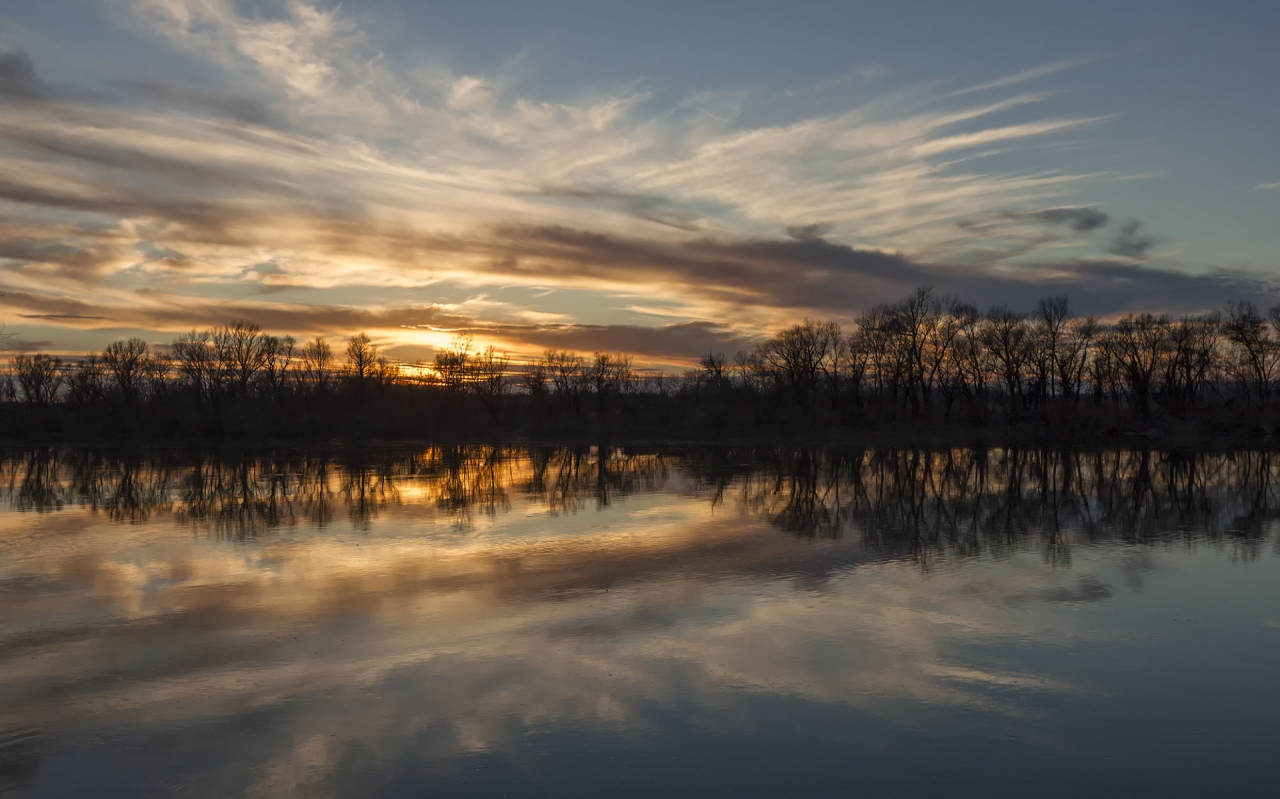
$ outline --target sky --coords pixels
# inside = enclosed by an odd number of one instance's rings
[[[367,331],[393,359],[423,360],[461,332],[523,358],[548,349],[630,351],[642,365],[680,366],[711,350],[732,353],[805,316],[853,323],[859,312],[927,284],[972,303],[1030,309],[1040,297],[1066,293],[1079,313],[1196,312],[1247,299],[1267,308],[1280,300],[1280,45],[1280,4],[1272,2],[863,2],[413,2],[402,0],[0,0],[0,313],[12,350],[78,354],[131,335],[162,346],[180,332],[243,318],[300,339]]]

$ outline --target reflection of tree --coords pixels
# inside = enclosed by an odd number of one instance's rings
[[[539,448],[529,452],[529,478],[524,482],[523,493],[532,499],[545,503],[552,514],[576,513],[593,500],[597,509],[607,508],[616,500],[633,494],[654,491],[670,476],[669,459],[661,454],[630,451],[619,448]]]
[[[184,470],[178,518],[191,523],[209,525],[218,533],[231,538],[242,539],[260,534],[264,530],[296,523],[297,506],[303,494],[299,487],[307,481],[306,463],[299,464],[268,457],[231,460],[202,460]]]
[[[553,458],[549,468],[551,478],[548,482],[548,489],[545,500],[552,514],[577,511],[585,500],[582,492],[584,465],[588,455],[580,450],[562,450]]]
[[[841,536],[841,520],[842,504],[835,494],[843,487],[840,479],[830,479],[831,471],[839,468],[837,462],[827,462],[810,451],[804,450],[779,460],[771,483],[761,485],[756,491],[749,491],[743,496],[747,507],[784,531],[798,535],[832,538]]]
[[[854,535],[866,546],[889,556],[914,558],[927,567],[938,556],[1006,555],[1037,548],[1051,564],[1069,565],[1073,541],[1143,542],[1200,539],[1235,548],[1241,557],[1255,558],[1280,514],[1273,456],[1266,452],[1205,453],[1132,450],[1071,451],[1009,448],[925,450],[698,449],[675,453],[614,448],[455,446],[413,451],[347,451],[336,455],[295,450],[205,454],[42,448],[0,453],[0,482],[16,510],[40,513],[81,505],[119,522],[142,522],[158,514],[238,540],[302,522],[323,527],[344,513],[356,527],[367,529],[385,508],[402,507],[450,520],[461,529],[510,511],[517,496],[555,515],[607,507],[632,494],[663,490],[675,469],[686,478],[678,484],[717,507],[730,498],[744,510],[795,536],[826,538]]]
[[[489,518],[510,510],[510,501],[506,490],[511,478],[507,468],[510,454],[496,447],[449,447],[439,451],[439,463],[444,469],[436,492],[436,506],[447,515],[454,517],[460,526],[469,527],[472,522],[472,513],[478,513]]]
[[[114,521],[145,522],[154,510],[168,504],[168,470],[150,468],[134,459],[122,459],[119,463],[119,477],[114,481],[113,490],[108,490],[105,494],[101,509]]]
[[[396,469],[391,461],[381,461],[370,464],[357,459],[347,461],[341,473],[339,494],[346,507],[350,520],[359,529],[368,530],[379,512],[388,505],[399,504],[400,498],[395,483]]]
[[[1115,451],[1082,452],[1012,449],[827,451],[785,450],[736,456],[724,453],[698,462],[700,483],[710,488],[714,502],[733,483],[743,508],[791,534],[831,538],[854,533],[869,547],[893,556],[912,557],[926,564],[936,553],[1005,555],[1037,545],[1050,563],[1069,565],[1071,540],[1141,542],[1197,537],[1239,546],[1246,556],[1256,556],[1268,525],[1280,517],[1270,452],[1218,454]],[[733,478],[726,476],[725,463],[743,463]]]
[[[305,509],[305,515],[312,525],[320,527],[328,525],[334,517],[333,507],[336,500],[331,484],[331,471],[329,462],[325,457],[305,460],[298,485],[298,497],[301,507]]]
[[[9,473],[9,491],[16,493],[14,503],[19,510],[42,512],[61,510],[65,503],[65,497],[60,485],[58,470],[58,462],[52,450],[44,448],[30,452],[22,465],[14,463],[12,469],[6,469]]]

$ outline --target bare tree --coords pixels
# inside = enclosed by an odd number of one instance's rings
[[[686,384],[694,390],[716,394],[722,394],[732,387],[732,381],[730,375],[730,367],[723,352],[708,352],[701,357],[697,368],[688,372],[686,376]]]
[[[1099,323],[1095,317],[1071,317],[1066,326],[1065,335],[1058,341],[1055,357],[1055,369],[1062,396],[1070,401],[1073,406],[1078,402],[1094,344],[1099,330]]]
[[[372,371],[378,356],[378,349],[366,332],[362,332],[349,337],[346,348],[346,355],[351,376],[360,382],[371,376]]]
[[[921,330],[917,337],[919,349],[916,359],[917,382],[921,391],[922,401],[927,408],[931,399],[933,388],[941,380],[944,370],[957,364],[957,344],[971,308],[962,304],[953,297],[933,297],[930,291],[925,298],[924,310],[920,320]],[[947,407],[949,413],[951,404],[948,400]],[[919,297],[921,290],[916,290]]]
[[[1063,390],[1062,367],[1062,351],[1069,332],[1071,316],[1068,297],[1064,296],[1054,296],[1040,300],[1033,315],[1033,322],[1037,344],[1035,358],[1038,382],[1037,391],[1042,401],[1061,395]]]
[[[871,375],[873,395],[881,403],[887,398],[891,409],[896,412],[898,403],[904,399],[910,385],[911,359],[909,347],[905,346],[904,320],[893,305],[882,304],[873,307],[859,316],[857,325],[855,347],[868,356]]]
[[[106,380],[106,369],[98,355],[88,355],[71,369],[67,380],[69,400],[76,405],[85,409],[101,406],[106,400],[107,391]]]
[[[1266,322],[1252,303],[1232,301],[1226,305],[1226,317],[1221,329],[1230,345],[1227,364],[1246,390],[1246,395],[1254,398],[1260,406],[1265,406],[1270,392],[1280,352]]]
[[[871,364],[871,354],[864,345],[864,340],[856,329],[846,336],[843,343],[843,366],[841,370],[848,396],[852,403],[855,414],[862,414],[862,391]]]
[[[491,345],[484,350],[471,358],[468,366],[469,376],[468,383],[472,392],[490,413],[491,418],[497,419],[501,411],[501,406],[509,387],[507,371],[510,359],[506,353],[500,353]]]
[[[374,362],[368,376],[379,385],[384,387],[396,384],[400,379],[400,367],[385,356],[378,356]]]
[[[333,370],[333,356],[331,347],[322,336],[317,336],[304,346],[301,355],[303,377],[307,383],[318,391],[324,391],[330,381]]]
[[[441,384],[451,390],[459,390],[466,384],[469,378],[472,341],[471,335],[459,335],[454,337],[449,348],[436,353],[434,371]]]
[[[53,404],[63,383],[63,364],[60,358],[42,354],[34,355],[19,355],[14,359],[13,366],[23,398],[28,404],[34,407],[45,408]]]
[[[173,370],[173,362],[171,357],[164,353],[148,353],[142,360],[142,386],[147,398],[153,400],[162,398],[168,391],[170,386],[170,376]]]
[[[227,325],[214,328],[211,333],[214,352],[219,371],[230,384],[231,390],[239,397],[249,397],[255,379],[264,367],[266,359],[266,335],[258,324],[242,320],[236,320]]]
[[[627,387],[632,378],[632,358],[624,354],[596,352],[592,363],[586,367],[586,379],[596,398],[597,403],[602,413],[606,408],[610,399]]]
[[[580,410],[580,395],[582,391],[584,360],[579,356],[563,350],[559,351],[547,350],[543,356],[543,364],[551,379],[551,383],[557,397],[569,404],[576,413]]]
[[[547,392],[547,387],[550,379],[546,364],[540,359],[527,365],[520,375],[520,381],[530,396],[538,400],[543,400]]]
[[[262,342],[262,369],[263,379],[271,394],[275,395],[286,386],[295,358],[296,340],[288,335],[282,337],[266,336]]]
[[[1095,406],[1100,406],[1108,397],[1113,405],[1118,406],[1124,383],[1124,378],[1120,350],[1114,330],[1107,328],[1101,328],[1095,342],[1093,356],[1087,360],[1087,369],[1092,386]]]
[[[177,372],[188,384],[198,399],[205,399],[213,396],[217,383],[216,373],[217,367],[211,332],[193,330],[176,338],[171,347]]]
[[[813,408],[821,373],[835,371],[843,341],[839,325],[832,321],[822,322],[806,319],[803,323],[785,329],[757,348],[761,363],[778,384],[788,390],[803,412],[808,414]]]
[[[132,338],[125,341],[117,341],[109,344],[102,354],[101,362],[123,398],[127,401],[139,399],[146,368],[146,357],[148,353],[148,344],[139,338]]]
[[[906,365],[906,396],[911,405],[913,415],[919,416],[923,407],[928,407],[934,382],[957,329],[952,325],[944,323],[946,306],[952,301],[936,297],[931,286],[919,286],[905,299],[890,307],[890,312],[896,316],[896,328],[900,336]]]
[[[742,386],[755,394],[761,394],[768,390],[771,379],[766,372],[763,360],[758,351],[752,351],[740,350],[734,357],[733,371]]]
[[[1151,396],[1154,389],[1156,376],[1162,372],[1165,360],[1169,352],[1169,317],[1144,314],[1126,316],[1113,326],[1112,339],[1133,401],[1139,409],[1144,419],[1149,417]]]
[[[988,311],[982,334],[982,343],[990,355],[1003,382],[1007,401],[1007,413],[1011,418],[1016,415],[1018,404],[1023,395],[1023,377],[1031,349],[1031,331],[1025,315],[1014,311],[1006,306],[996,306]]]
[[[1217,313],[1195,316],[1186,316],[1169,327],[1169,356],[1166,361],[1165,389],[1168,393],[1170,401],[1181,410],[1194,407],[1210,377],[1215,362],[1221,320]]]
[[[956,302],[949,307],[945,324],[947,328],[937,350],[937,363],[935,367],[939,389],[944,401],[944,420],[950,420],[955,403],[963,396],[969,395],[973,399],[979,377],[972,374],[971,363],[975,354],[972,348],[977,347],[976,330],[982,316],[975,307]]]

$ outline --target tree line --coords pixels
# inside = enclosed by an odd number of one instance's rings
[[[367,333],[353,334],[335,349],[323,336],[300,345],[290,336],[274,336],[248,320],[189,332],[160,347],[134,337],[75,361],[44,354],[17,355],[0,386],[5,432],[161,436],[347,435],[428,436],[574,435],[589,431],[655,435],[736,435],[768,431],[912,429],[919,427],[1031,426],[1103,432],[1162,425],[1269,427],[1280,388],[1280,305],[1264,313],[1249,302],[1228,302],[1221,311],[1191,315],[1131,314],[1110,322],[1073,313],[1066,296],[1047,297],[1028,313],[997,305],[986,311],[922,286],[900,301],[877,305],[858,315],[849,330],[835,322],[806,319],[735,355],[707,352],[696,367],[677,375],[638,371],[628,353],[548,351],[530,362],[517,362],[493,346],[476,349],[470,336],[460,336],[428,362],[401,364],[384,357]]]
[[[1222,311],[1174,317],[1166,314],[1131,314],[1110,323],[1072,313],[1067,296],[1043,298],[1030,313],[998,305],[982,313],[975,307],[922,286],[901,301],[878,305],[861,314],[847,333],[836,322],[808,320],[783,330],[751,351],[738,353],[731,363],[723,354],[704,355],[699,369],[686,376],[698,391],[784,396],[803,415],[837,412],[856,420],[957,422],[1106,420],[1148,423],[1154,419],[1205,420],[1226,410],[1239,418],[1266,421],[1280,382],[1280,305],[1263,314],[1252,302],[1228,302]]]

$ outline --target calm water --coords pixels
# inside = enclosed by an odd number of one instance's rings
[[[0,790],[30,796],[272,796],[797,794],[823,790],[889,796],[1208,796],[1274,794],[1280,729],[1280,458],[1264,453],[967,451],[581,451],[484,448],[393,452],[137,453],[49,450],[0,453]]]

